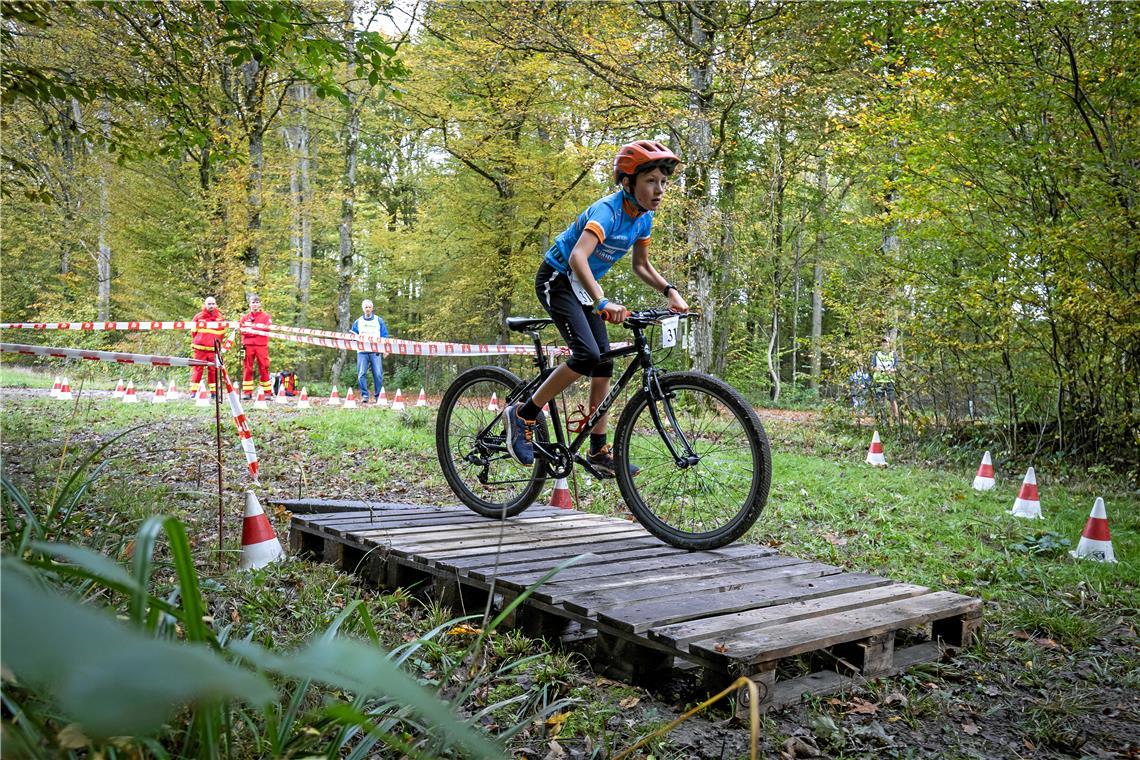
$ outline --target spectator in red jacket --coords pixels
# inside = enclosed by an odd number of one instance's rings
[[[208,388],[212,397],[217,393],[217,371],[213,363],[215,359],[215,341],[221,341],[225,329],[219,324],[224,319],[219,309],[215,298],[212,296],[205,298],[202,310],[193,318],[194,324],[190,335],[193,358],[212,362],[207,368]],[[192,366],[191,371],[191,390],[195,393],[202,378],[203,366]]]
[[[243,399],[248,400],[252,398],[254,386],[253,369],[255,360],[258,366],[260,388],[264,391],[267,396],[272,394],[269,365],[268,346],[268,336],[253,334],[247,330],[267,331],[272,325],[270,316],[261,309],[260,297],[252,294],[249,298],[250,311],[239,320],[242,343],[245,350],[242,389]]]

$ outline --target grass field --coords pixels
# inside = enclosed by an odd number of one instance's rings
[[[985,601],[985,627],[977,644],[951,660],[771,713],[763,719],[763,754],[771,756],[809,747],[832,757],[922,757],[1131,756],[1140,750],[1140,672],[1135,611],[1140,608],[1140,501],[1122,477],[1037,465],[1044,520],[1027,522],[1007,515],[1028,462],[1010,461],[995,447],[998,487],[978,494],[970,486],[981,451],[919,449],[882,431],[889,467],[877,470],[862,463],[871,431],[808,414],[761,411],[773,446],[773,484],[768,507],[745,540],[775,546],[785,553],[980,597]],[[390,651],[445,624],[455,614],[404,593],[380,593],[326,567],[292,560],[250,575],[218,570],[213,412],[187,403],[122,405],[103,394],[86,394],[70,405],[46,398],[51,376],[3,368],[3,450],[5,474],[43,511],[79,458],[116,433],[142,424],[99,457],[107,464],[56,539],[91,546],[126,565],[133,536],[146,517],[167,513],[183,521],[213,626],[284,652],[321,633],[356,599],[370,612],[381,647]],[[521,725],[506,744],[516,757],[556,757],[551,741],[567,756],[606,757],[651,732],[700,699],[690,682],[653,692],[595,677],[581,652],[554,650],[511,631],[495,631],[484,643],[490,677],[452,706],[494,735]],[[320,496],[434,504],[453,503],[434,456],[434,410],[318,409],[249,412],[262,467],[262,496]],[[746,757],[747,728],[726,720],[728,706],[718,706],[653,743],[641,757]],[[463,659],[469,639],[439,636],[403,669],[444,698],[454,698],[473,670],[447,666]],[[230,421],[223,417],[225,552],[229,569],[236,565],[245,466]],[[1105,497],[1118,565],[1099,564],[1070,558],[1095,497]],[[334,735],[319,707],[337,690],[310,697],[299,711],[297,748],[325,754]],[[579,508],[609,515],[625,512],[615,484],[578,477],[574,484]],[[232,756],[253,757],[265,754],[264,727],[256,718],[240,732]],[[159,598],[175,589],[174,576],[161,563],[151,589]],[[52,712],[43,729],[46,741],[56,741],[69,722]],[[121,597],[98,595],[88,601],[123,610]],[[186,727],[158,733],[169,748]],[[418,741],[426,730],[407,723],[401,730]],[[7,525],[4,550],[11,559],[14,524]],[[285,515],[274,515],[279,533],[286,529]],[[558,698],[571,701],[545,715]]]

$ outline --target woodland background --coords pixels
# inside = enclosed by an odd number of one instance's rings
[[[846,379],[889,334],[897,340],[907,429],[949,441],[982,427],[1012,450],[1059,452],[1135,471],[1140,437],[1140,128],[1140,15],[1130,3],[622,3],[285,1],[281,2],[3,2],[3,129],[2,321],[189,318],[213,294],[228,318],[243,313],[245,294],[257,291],[277,323],[344,330],[367,296],[399,338],[505,342],[503,316],[538,313],[532,278],[545,247],[583,207],[610,190],[609,169],[616,146],[634,138],[662,139],[686,160],[655,222],[651,260],[705,316],[689,335],[687,365],[723,376],[759,403],[796,404],[847,396]],[[347,371],[344,355],[290,346],[274,347],[274,364],[325,379]],[[184,352],[185,335],[50,334],[63,343]],[[657,303],[625,266],[607,277],[606,293],[632,305]]]

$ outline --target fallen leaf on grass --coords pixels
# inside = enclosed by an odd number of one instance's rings
[[[799,737],[791,737],[784,742],[781,757],[790,760],[802,757],[817,757],[821,756],[820,751],[812,744]]]
[[[975,724],[971,722],[967,722],[962,724],[961,723],[961,728],[964,733],[968,735],[973,736],[977,735],[980,731],[979,727]]]
[[[482,630],[466,624],[461,624],[448,630],[446,634],[450,636],[471,635],[476,635],[481,634]]]
[[[855,700],[852,704],[849,710],[847,710],[847,714],[855,714],[872,715],[876,714],[879,708],[877,704],[863,700]]]
[[[631,696],[624,699],[619,702],[619,706],[624,709],[629,709],[637,705],[640,701],[640,697],[635,696]]]
[[[548,716],[545,722],[545,726],[551,737],[556,738],[562,729],[569,716],[569,712],[561,712]]]

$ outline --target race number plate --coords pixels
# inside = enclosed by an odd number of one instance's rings
[[[679,316],[673,316],[661,321],[661,348],[669,348],[676,345],[679,327]]]

